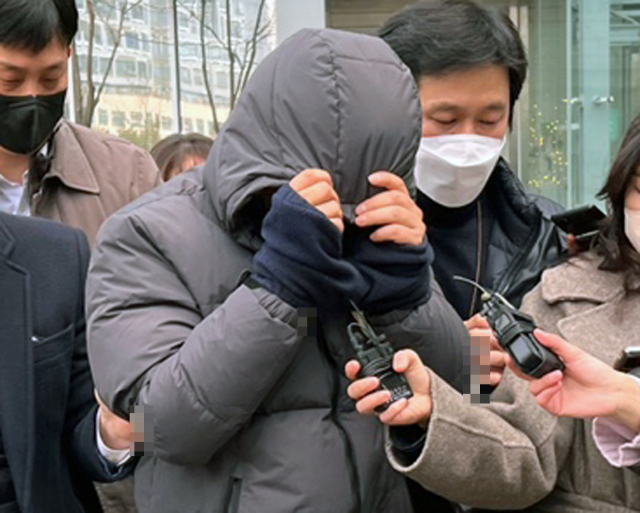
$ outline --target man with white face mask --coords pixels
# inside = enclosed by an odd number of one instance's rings
[[[471,279],[490,289],[498,291],[517,306],[523,297],[539,280],[543,270],[558,261],[564,246],[563,238],[548,217],[562,208],[543,198],[529,196],[518,179],[500,155],[506,141],[514,106],[526,77],[527,61],[522,41],[508,17],[493,8],[480,5],[471,0],[436,0],[416,4],[389,18],[379,33],[411,70],[418,85],[422,104],[422,142],[416,158],[415,178],[419,192],[418,203],[424,213],[430,242],[435,252],[435,275],[449,301],[463,319],[471,318],[481,307],[479,294],[473,287],[452,280],[456,274]]]

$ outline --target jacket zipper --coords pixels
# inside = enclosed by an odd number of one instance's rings
[[[480,284],[482,265],[482,213],[481,200],[479,200],[477,204],[477,258],[475,282]],[[474,316],[477,296],[477,291],[476,287],[472,287],[472,298],[468,318]]]
[[[338,419],[337,406],[340,390],[339,377],[336,370],[337,366],[335,361],[331,355],[322,330],[319,325],[318,334],[319,346],[329,366],[332,384],[331,405],[331,420],[338,429],[344,441],[348,468],[354,506],[350,513],[361,513],[362,507],[362,501],[360,495],[360,480],[356,465],[355,450],[354,452],[353,443],[347,431]]]

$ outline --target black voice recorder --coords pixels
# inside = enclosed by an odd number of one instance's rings
[[[482,291],[481,299],[483,304],[480,314],[485,317],[495,334],[500,346],[508,352],[516,366],[526,375],[538,379],[550,372],[557,370],[564,371],[565,367],[563,363],[556,354],[538,342],[533,333],[536,327],[535,323],[531,317],[521,312],[512,305],[500,294],[496,292],[490,292],[471,280],[457,276],[453,278],[468,283]]]

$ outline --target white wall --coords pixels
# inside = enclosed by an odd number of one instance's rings
[[[325,0],[276,0],[277,41],[279,43],[302,28],[326,28],[326,17]]]

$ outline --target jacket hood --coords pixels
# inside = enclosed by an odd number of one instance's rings
[[[246,208],[259,193],[280,187],[306,168],[321,168],[330,172],[346,213],[372,194],[365,177],[378,170],[389,170],[402,177],[413,193],[413,166],[421,131],[421,112],[416,85],[409,71],[386,43],[377,37],[326,29],[304,29],[288,39],[259,65],[218,137],[204,170],[204,180],[217,215],[226,230],[236,234],[255,222],[256,211]]]

